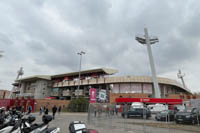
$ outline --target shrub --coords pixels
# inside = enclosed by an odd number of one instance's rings
[[[69,109],[69,111],[74,112],[87,112],[88,106],[89,104],[88,99],[82,97],[78,97],[80,98],[72,99],[68,107]]]

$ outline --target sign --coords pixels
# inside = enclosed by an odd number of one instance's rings
[[[101,90],[100,89],[99,94],[98,96],[100,101],[105,101],[107,96],[106,95],[106,90]]]
[[[122,102],[120,103],[127,102],[136,102],[151,103],[158,103],[173,104],[182,104],[183,102],[183,100],[181,99],[174,99],[160,98],[116,98],[116,102],[118,103]]]
[[[91,88],[90,91],[90,103],[96,103],[96,89],[95,88]]]

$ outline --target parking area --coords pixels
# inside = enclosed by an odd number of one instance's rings
[[[57,114],[55,120],[53,120],[50,124],[51,127],[56,126],[56,127],[60,127],[61,131],[61,133],[69,133],[68,128],[69,125],[71,121],[75,121],[79,120],[85,122],[88,128],[96,129],[97,130],[101,133],[196,133],[200,132],[200,127],[197,125],[188,125],[176,124],[173,122],[159,122],[154,120],[153,117],[149,120],[137,119],[130,118],[128,119],[122,118],[119,113],[119,115],[110,116],[92,117],[93,118],[88,121],[88,114],[86,113],[60,113],[62,114]],[[37,118],[37,122],[41,122],[41,116],[37,113],[33,113],[35,114]]]

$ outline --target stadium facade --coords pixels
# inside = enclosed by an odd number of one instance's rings
[[[80,89],[78,91],[79,82],[78,78],[79,72],[75,72],[53,75],[37,75],[29,77],[26,77],[16,81],[13,85],[15,86],[14,97],[28,97],[36,99],[43,99],[49,97],[53,97],[57,99],[63,99],[70,100],[78,96],[82,96],[89,99],[89,92],[90,88],[94,88],[97,90],[97,94],[102,91],[106,92],[107,99],[106,100],[110,102],[115,102],[115,99],[120,97],[139,98],[153,98],[155,93],[154,94],[154,89],[152,79],[152,77],[148,76],[114,76],[118,71],[114,69],[102,68],[94,69],[81,71],[80,85]],[[188,99],[192,98],[191,91],[186,88],[184,88],[182,84],[173,79],[157,77],[158,82],[160,87],[161,97],[162,98]]]

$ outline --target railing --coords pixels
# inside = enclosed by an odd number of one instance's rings
[[[59,96],[60,93],[58,92],[51,92],[51,96]]]

